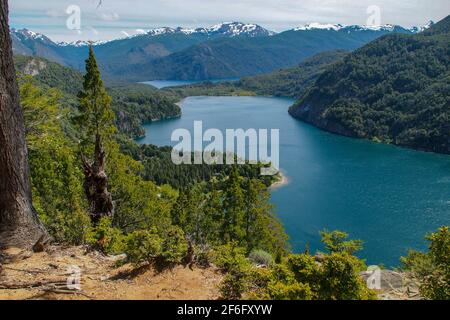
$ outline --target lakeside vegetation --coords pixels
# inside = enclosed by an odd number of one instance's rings
[[[347,136],[362,138],[433,152],[450,154],[450,100],[449,96],[450,86],[450,45],[448,29],[450,22],[450,15],[424,32],[416,35],[391,34],[378,39],[348,55],[343,61],[332,66],[318,78],[315,84],[290,110],[290,114],[299,119],[309,122],[322,129]]]

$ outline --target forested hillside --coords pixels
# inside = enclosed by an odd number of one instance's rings
[[[158,120],[179,117],[181,114],[181,110],[176,104],[176,98],[160,92],[149,86],[141,84],[118,84],[108,88],[108,91],[113,98],[112,107],[116,115],[116,124],[120,132],[124,133],[132,137],[138,137],[145,134],[142,123]],[[15,57],[15,66],[18,71],[26,75],[31,76],[36,83],[42,86],[59,89],[72,113],[76,113],[77,94],[81,90],[82,78],[82,74],[75,70],[41,58],[22,56],[19,55]]]
[[[289,111],[292,116],[311,123],[322,129],[348,136],[370,139],[417,149],[450,154],[450,37],[449,30],[450,16],[423,33],[415,35],[404,35],[398,34],[388,35],[374,41],[344,58],[343,62],[335,64],[319,77],[315,84]]]
[[[239,80],[215,83],[209,82],[185,86],[166,88],[165,91],[180,97],[203,95],[250,95],[273,96],[298,98],[303,95],[319,76],[322,73],[333,63],[341,61],[348,52],[341,50],[323,52],[306,59],[297,66],[261,75],[243,78]]]
[[[314,27],[296,28],[276,34],[257,25],[234,22],[221,24],[208,28],[187,29],[181,28],[162,28],[150,30],[145,33],[110,41],[94,43],[99,61],[99,66],[106,81],[142,81],[168,79],[186,80],[203,80],[249,76],[270,72],[282,68],[294,66],[304,59],[323,51],[340,49],[353,50],[381,36],[391,33],[416,33],[418,28],[406,29],[399,26],[382,26],[378,28],[369,28],[358,26],[349,26],[335,25],[328,28]],[[79,70],[83,69],[85,57],[88,51],[88,42],[68,43],[56,43],[44,35],[25,29],[18,30],[12,29],[11,34],[15,54],[42,57]]]
[[[271,72],[278,69],[292,66],[297,64],[304,59],[323,51],[340,49],[353,50],[375,39],[393,31],[383,30],[375,31],[371,30],[345,29],[337,30],[316,30],[291,30],[269,37],[220,39],[211,41],[203,42],[167,56],[146,62],[115,69],[114,73],[139,81],[157,79],[200,80],[243,77]],[[406,30],[398,27],[395,32],[409,32]]]

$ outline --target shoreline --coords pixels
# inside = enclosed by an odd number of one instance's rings
[[[280,173],[276,174],[279,176],[279,180],[273,183],[269,188],[269,190],[276,190],[281,188],[284,187],[290,183],[290,181],[288,177],[281,171],[278,172]]]
[[[181,108],[182,108],[182,105],[186,98],[184,98],[179,101],[174,104],[176,105]]]

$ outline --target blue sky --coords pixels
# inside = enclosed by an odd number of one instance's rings
[[[164,26],[174,27],[179,26],[188,27],[207,26],[226,21],[238,21],[259,24],[271,30],[280,31],[312,22],[352,24],[366,24],[368,17],[367,8],[374,4],[380,8],[381,24],[399,24],[407,27],[426,24],[430,20],[437,21],[450,14],[450,0],[444,0],[324,0],[135,0],[131,1],[117,0],[101,0],[102,4],[98,7],[99,0],[10,0],[10,23],[12,27],[28,29],[45,34],[57,41],[94,40],[105,40],[139,32],[139,29],[147,29]],[[71,5],[77,5],[81,11],[81,31],[69,30],[65,24],[69,16],[65,10]]]

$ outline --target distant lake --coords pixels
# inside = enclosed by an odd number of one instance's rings
[[[229,81],[235,81],[240,80],[237,78],[230,78],[226,79],[222,79],[204,80],[199,81],[191,80],[157,80],[142,82],[142,83],[150,85],[155,87],[159,89],[168,87],[172,87],[188,85],[201,83],[206,82],[210,82],[215,83]]]
[[[147,136],[138,142],[160,145],[171,145],[170,138],[173,130],[179,128],[193,129],[193,121],[203,120],[204,129],[249,128],[280,128],[280,157],[282,171],[289,177],[289,184],[272,192],[272,200],[276,207],[276,211],[288,232],[293,249],[297,252],[302,252],[308,243],[311,250],[322,249],[318,232],[324,229],[334,230],[338,229],[350,233],[351,237],[364,240],[364,251],[358,254],[372,264],[382,263],[387,266],[398,266],[399,257],[406,254],[408,249],[427,249],[427,243],[423,236],[441,226],[450,224],[450,156],[413,151],[388,145],[378,144],[368,141],[353,139],[327,133],[294,119],[286,111],[293,101],[288,99],[255,97],[190,97],[182,103],[183,114],[182,118],[152,123],[146,126]]]

